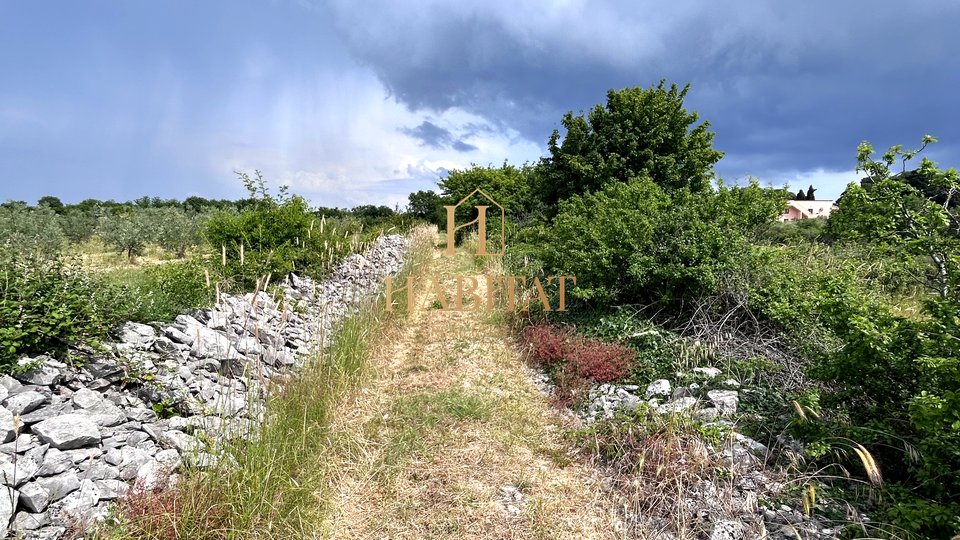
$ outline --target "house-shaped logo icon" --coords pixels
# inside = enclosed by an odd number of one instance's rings
[[[447,241],[444,256],[455,256],[455,247],[456,231],[477,224],[478,242],[476,256],[495,256],[504,254],[505,246],[505,212],[503,207],[481,189],[477,188],[455,205],[445,205],[447,216]],[[500,252],[488,252],[487,247],[488,242],[487,233],[487,210],[493,206],[500,210]],[[460,226],[456,226],[456,210],[475,195],[481,196],[492,204],[476,205],[477,217],[473,220]]]

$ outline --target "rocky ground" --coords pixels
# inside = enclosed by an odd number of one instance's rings
[[[366,253],[345,258],[332,275],[320,282],[292,275],[278,287],[283,295],[262,293],[223,297],[215,307],[182,314],[170,325],[125,324],[118,332],[117,341],[97,348],[85,346],[76,365],[68,365],[45,356],[22,359],[17,374],[0,376],[0,484],[7,493],[0,495],[0,537],[10,534],[37,539],[60,538],[69,526],[105,517],[110,503],[131,489],[151,489],[187,464],[202,468],[217,461],[216,441],[223,437],[247,435],[254,429],[271,386],[285,374],[309,361],[327,342],[339,321],[358,305],[360,299],[378,290],[386,274],[396,274],[402,268],[410,241],[397,235],[380,237]]]
[[[684,415],[721,434],[720,442],[705,442],[705,458],[727,472],[723,481],[712,478],[689,478],[679,491],[678,498],[660,509],[644,506],[643,512],[626,510],[623,519],[634,522],[626,528],[638,531],[636,536],[670,540],[677,538],[701,537],[713,540],[740,540],[752,538],[797,539],[817,539],[834,538],[841,531],[837,525],[804,514],[799,496],[786,494],[790,476],[782,467],[783,450],[797,444],[786,439],[777,442],[781,449],[776,451],[738,432],[736,422],[740,398],[740,384],[715,367],[699,367],[684,375],[683,379],[696,381],[674,387],[666,378],[654,381],[643,388],[637,385],[601,384],[590,389],[584,404],[572,413],[584,425],[614,418],[618,412],[635,415],[640,407],[649,415]],[[636,491],[635,479],[616,478],[612,483],[622,491]],[[553,391],[546,374],[535,373],[538,385],[545,392]],[[791,498],[794,505],[772,502]],[[853,515],[850,520],[869,520],[861,515]]]

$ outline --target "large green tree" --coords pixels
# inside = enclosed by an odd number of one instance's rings
[[[443,207],[443,202],[439,194],[430,190],[422,190],[409,194],[407,212],[416,218],[441,226],[444,224],[445,214]]]
[[[550,210],[555,209],[558,202],[573,195],[598,191],[613,182],[626,182],[646,175],[669,194],[685,187],[695,193],[709,190],[714,177],[712,167],[724,155],[712,147],[714,135],[709,129],[709,122],[698,123],[698,113],[685,110],[683,103],[690,87],[679,88],[675,83],[668,86],[663,81],[650,88],[635,87],[608,91],[606,106],[597,105],[585,116],[568,112],[561,121],[567,133],[562,137],[556,129],[549,140],[549,156],[543,160],[539,169],[539,194]]]

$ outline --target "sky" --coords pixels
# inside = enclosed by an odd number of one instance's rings
[[[960,166],[960,47],[955,36],[960,23],[960,1],[930,0],[914,3],[873,0],[782,2],[751,0],[562,0],[552,1],[322,0],[139,1],[107,0],[27,2],[0,0],[0,198],[30,201],[52,194],[69,203],[88,198],[128,200],[141,196],[235,198],[245,195],[235,172],[259,169],[273,186],[286,185],[318,206],[403,205],[411,191],[433,188],[447,170],[479,165],[534,162],[546,153],[546,142],[566,111],[578,112],[605,102],[607,90],[656,84],[660,79],[692,86],[685,105],[711,124],[717,148],[725,153],[716,172],[729,182],[758,178],[763,184],[818,187],[818,197],[835,198],[854,178],[856,147],[864,139],[883,149],[894,144],[915,145],[928,132],[941,140],[925,153],[943,166]]]

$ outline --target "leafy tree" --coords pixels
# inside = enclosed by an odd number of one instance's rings
[[[189,214],[176,207],[161,207],[148,210],[149,219],[153,222],[156,242],[163,248],[173,253],[179,258],[184,258],[188,249],[199,244],[201,240],[201,220],[199,216]]]
[[[533,167],[526,165],[518,167],[505,163],[499,167],[490,166],[482,167],[475,165],[468,169],[452,170],[439,184],[441,191],[441,201],[443,205],[455,205],[479,188],[504,209],[509,236],[512,224],[526,223],[532,219],[539,198],[533,193],[535,172]],[[476,217],[475,203],[479,203],[482,199],[476,199],[458,207],[456,211],[457,224],[469,222]],[[497,230],[500,216],[491,209],[488,213],[488,232],[491,236]],[[441,208],[440,224],[442,229],[446,227],[446,210]]]
[[[409,201],[407,211],[414,217],[443,227],[445,219],[445,211],[443,208],[443,202],[439,194],[431,190],[422,190],[410,194],[408,199]]]
[[[154,239],[156,229],[144,212],[131,210],[125,211],[114,211],[105,215],[100,218],[97,231],[100,237],[105,243],[126,254],[131,262],[137,256],[142,255],[147,243]]]
[[[97,221],[96,217],[87,212],[75,207],[71,207],[61,214],[59,221],[64,234],[69,241],[73,243],[81,243],[89,240],[96,231]]]
[[[873,157],[874,149],[865,141],[858,148],[858,170],[868,173],[867,187],[850,184],[839,202],[839,209],[830,219],[831,230],[836,237],[877,242],[894,250],[925,256],[933,263],[934,270],[925,283],[942,299],[960,302],[960,213],[954,203],[960,195],[960,179],[956,169],[939,170],[930,159],[923,158],[916,174],[925,179],[925,191],[906,182],[907,176],[893,174],[890,168],[899,160],[902,167],[936,139],[930,135],[923,137],[921,148],[905,152],[900,145],[894,146],[877,161]]]
[[[916,275],[930,294],[923,299],[923,311],[918,317],[906,318],[892,314],[886,306],[864,302],[862,296],[832,290],[824,311],[826,319],[845,345],[819,363],[817,374],[837,387],[834,404],[844,412],[837,416],[850,422],[839,426],[880,453],[890,477],[907,487],[886,506],[885,514],[904,529],[928,537],[947,537],[960,532],[960,521],[941,518],[960,513],[960,401],[960,214],[953,202],[960,191],[960,177],[955,169],[940,170],[933,162],[923,157],[914,175],[907,175],[906,164],[937,139],[924,135],[920,148],[906,151],[900,145],[892,147],[877,160],[869,143],[863,141],[858,149],[858,170],[866,172],[868,180],[861,185],[850,184],[840,200],[839,210],[830,217],[829,227],[838,238],[872,245],[898,260],[925,259],[930,270]],[[909,451],[892,456],[888,448],[906,442]],[[924,183],[920,188],[907,179],[922,178]],[[899,175],[890,169],[900,166]]]
[[[550,156],[541,162],[539,194],[550,209],[555,208],[558,202],[576,194],[597,191],[612,182],[625,182],[645,175],[669,193],[685,188],[695,193],[709,191],[713,174],[712,167],[724,155],[712,147],[714,135],[706,122],[696,125],[698,113],[688,111],[682,106],[690,85],[680,89],[674,83],[668,88],[662,80],[657,86],[646,88],[635,87],[608,91],[606,106],[597,105],[585,116],[569,112],[561,119],[566,132],[561,141],[560,131],[554,131],[548,145]]]
[[[61,200],[57,197],[53,196],[44,196],[39,199],[36,206],[40,207],[44,206],[49,208],[55,212],[59,214],[63,213],[65,207]]]
[[[533,193],[534,185],[533,179],[534,171],[532,167],[525,165],[519,167],[505,163],[499,167],[488,166],[484,167],[474,165],[470,168],[461,170],[453,170],[439,182],[444,205],[454,205],[477,189],[481,189],[503,207],[508,216],[519,218],[531,211],[535,201]]]
[[[30,208],[25,205],[12,205],[5,207],[0,207],[0,243],[19,253],[41,252],[49,254],[59,252],[63,246],[64,235],[56,215],[53,210],[45,206]]]

